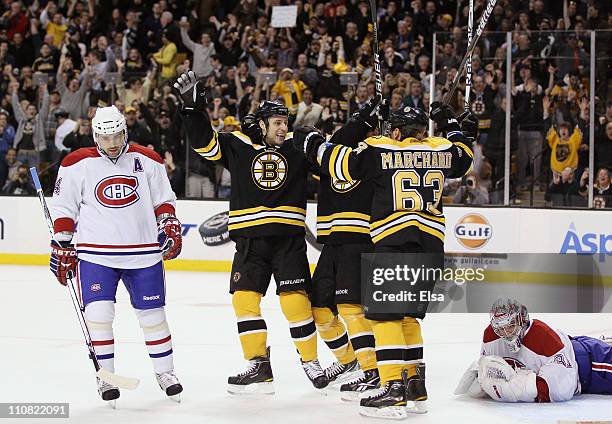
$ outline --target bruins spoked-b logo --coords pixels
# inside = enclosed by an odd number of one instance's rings
[[[357,186],[360,182],[361,181],[345,181],[333,178],[332,177],[331,183],[332,189],[337,192],[340,193],[344,193],[348,192]]]
[[[286,179],[288,170],[286,159],[279,153],[275,151],[264,151],[254,158],[252,166],[252,172],[253,180],[258,187],[264,190],[275,190],[282,186]]]

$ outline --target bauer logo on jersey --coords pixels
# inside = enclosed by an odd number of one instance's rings
[[[260,188],[264,190],[275,190],[282,186],[286,179],[288,171],[287,162],[285,158],[282,155],[275,151],[264,151],[254,158],[252,166],[252,174],[255,184]]]
[[[459,220],[454,229],[455,236],[461,245],[469,249],[477,249],[483,247],[490,239],[492,235],[492,227],[488,221],[482,216],[478,214],[469,214],[464,216]]]
[[[99,203],[108,208],[121,208],[126,207],[135,203],[139,200],[139,196],[137,192],[138,183],[138,179],[133,176],[117,175],[119,176],[111,176],[104,179],[97,184],[95,190],[95,196]]]
[[[332,178],[331,183],[332,189],[337,192],[340,193],[344,193],[348,192],[357,186],[360,182],[361,181],[343,181],[338,179]]]

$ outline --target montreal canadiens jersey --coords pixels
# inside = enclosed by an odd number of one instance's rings
[[[355,243],[366,244],[371,243],[369,224],[373,192],[371,181],[342,181],[331,177],[325,173],[319,172],[319,179],[317,210],[317,241],[322,244],[336,245],[340,244]],[[369,128],[362,122],[352,120],[333,134],[329,142],[351,147],[356,147],[358,143],[365,139]]]
[[[307,199],[306,182],[309,169],[309,165],[304,156],[292,147],[291,133],[288,134],[283,144],[277,147],[260,144],[241,132],[219,133],[213,130],[205,114],[193,113],[184,117],[184,122],[193,148],[204,159],[218,162],[230,171],[231,181],[230,209],[228,226],[230,237],[258,237],[278,235],[305,235],[306,203]]]
[[[515,368],[521,368],[534,371],[536,375],[537,397],[534,401],[543,402],[567,401],[580,392],[580,386],[578,372],[578,365],[575,359],[573,346],[569,337],[561,331],[555,330],[540,320],[532,319],[523,339],[521,347],[518,352],[512,352],[504,341],[495,333],[489,324],[484,333],[481,355],[486,356],[495,355],[503,358]]]
[[[342,181],[372,180],[373,194],[370,225],[370,235],[374,244],[389,245],[399,245],[409,242],[421,242],[421,231],[444,241],[445,222],[441,201],[445,178],[463,177],[470,169],[473,161],[473,152],[469,141],[461,132],[449,133],[449,139],[438,137],[430,137],[421,140],[410,138],[398,141],[388,137],[369,137],[355,149],[326,142],[319,147],[317,159],[321,166],[322,172],[328,173],[332,178]]]
[[[138,145],[130,145],[128,149],[115,163],[100,154],[96,148],[82,148],[68,155],[62,162],[56,182],[50,211],[54,222],[54,232],[76,231],[76,246],[78,259],[106,266],[123,269],[144,268],[155,264],[162,260],[158,239],[157,216],[163,213],[175,213],[176,197],[172,190],[162,161],[159,155],[152,150]]]

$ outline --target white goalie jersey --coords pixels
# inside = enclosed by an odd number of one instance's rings
[[[157,216],[164,213],[175,214],[176,196],[172,190],[162,161],[159,155],[152,150],[136,145],[130,145],[127,151],[121,155],[115,163],[100,154],[96,148],[80,149],[68,155],[62,162],[56,182],[50,211],[54,222],[54,233],[76,231],[76,247],[78,259],[106,266],[125,269],[144,268],[155,264],[162,260],[158,239]]]
[[[540,320],[534,319],[526,331],[522,341],[522,345],[518,352],[512,352],[509,347],[494,331],[490,325],[485,329],[481,352],[481,356],[498,356],[502,358],[515,369],[521,369],[534,371],[536,375],[535,383],[537,387],[537,395],[532,401],[539,402],[550,402],[567,401],[580,392],[580,386],[578,374],[578,367],[570,338],[562,332],[553,329]]]

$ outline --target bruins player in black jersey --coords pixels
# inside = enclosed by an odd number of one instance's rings
[[[370,182],[347,182],[334,179],[325,173],[320,173],[317,208],[317,240],[323,247],[313,277],[313,291],[310,295],[316,327],[321,337],[339,360],[324,370],[331,384],[341,385],[341,399],[349,401],[359,400],[359,395],[376,388],[379,382],[374,349],[374,338],[370,322],[365,318],[361,300],[360,267],[361,253],[372,253],[373,247],[369,234],[370,209],[373,189]],[[375,128],[378,120],[377,113],[380,97],[370,100],[352,116],[348,123],[334,133],[329,142],[356,147],[358,142],[367,138],[368,132]],[[342,317],[348,328],[348,336],[343,323],[337,316]]]
[[[303,151],[309,160],[320,162],[321,171],[340,181],[372,181],[374,189],[370,222],[370,233],[376,252],[391,253],[439,253],[441,265],[444,248],[444,218],[440,201],[445,178],[460,178],[471,169],[473,154],[470,139],[465,136],[451,108],[438,102],[432,104],[431,118],[437,125],[438,131],[445,134],[446,138],[425,136],[429,120],[425,112],[411,107],[390,114],[391,137],[370,137],[356,149],[329,143],[318,133],[311,132],[303,136],[297,131],[293,141],[297,149]],[[397,419],[406,417],[408,412],[426,413],[426,393],[421,332],[417,318],[423,318],[425,314],[365,314],[371,320],[375,337],[377,362],[382,388],[369,397],[361,399],[361,413],[368,416]],[[466,117],[466,128],[473,128],[473,118]],[[406,401],[414,401],[415,406],[409,410]]]
[[[229,218],[229,233],[236,246],[230,279],[230,291],[244,357],[251,363],[246,371],[228,378],[228,391],[233,394],[250,393],[274,393],[270,354],[267,344],[267,328],[260,309],[260,300],[265,294],[273,274],[276,283],[282,311],[289,323],[291,336],[299,353],[304,371],[316,388],[325,388],[329,383],[317,359],[317,335],[308,294],[311,290],[310,270],[306,254],[305,233],[306,201],[306,179],[309,166],[303,155],[296,151],[288,140],[288,109],[280,103],[263,101],[257,111],[244,126],[251,129],[251,137],[241,132],[219,133],[213,131],[207,114],[203,83],[198,81],[191,70],[179,77],[174,86],[179,92],[183,101],[182,112],[185,127],[193,148],[203,158],[220,163],[230,171],[232,182]]]

